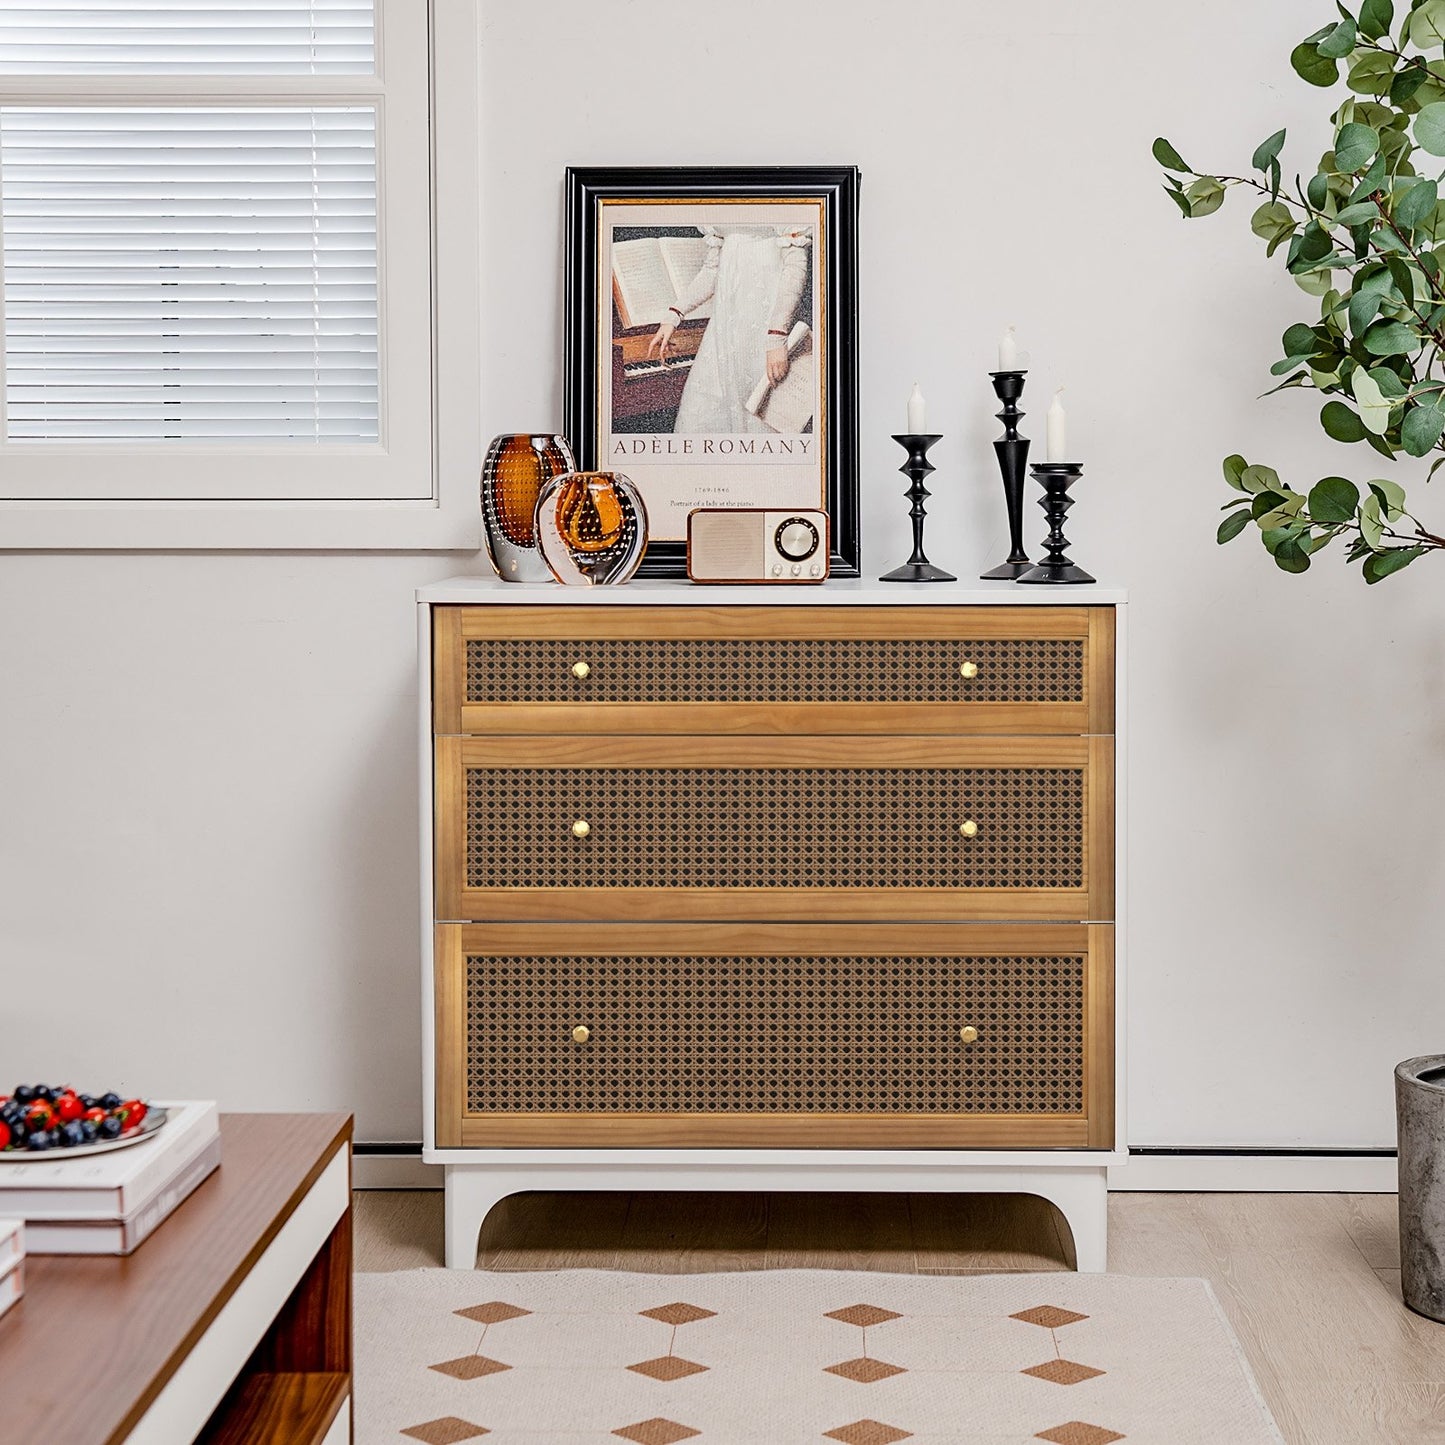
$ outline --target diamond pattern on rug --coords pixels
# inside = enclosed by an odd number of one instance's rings
[[[1024,1369],[1020,1373],[1062,1385],[1073,1385],[1107,1372],[1075,1362],[1059,1358]]]
[[[706,1371],[709,1367],[673,1355],[669,1355],[627,1366],[628,1370],[644,1375],[657,1380],[670,1382],[694,1374]]]
[[[613,1430],[612,1434],[634,1442],[638,1445],[674,1445],[680,1441],[698,1436],[700,1431],[667,1419],[658,1417]]]
[[[873,1383],[892,1376],[906,1372],[905,1368],[870,1358],[862,1357],[825,1367],[825,1371],[860,1383]]]
[[[860,1326],[865,1328],[903,1317],[897,1312],[865,1304],[859,1304],[842,1309],[827,1312],[825,1317],[835,1319],[847,1324]]]
[[[511,1369],[511,1365],[479,1355],[474,1354],[431,1365],[429,1368],[457,1379],[469,1380]]]
[[[1009,1317],[1048,1329],[1056,1329],[1072,1323],[1087,1319],[1089,1316],[1054,1306],[1044,1305],[1013,1314]]]
[[[1122,1434],[1109,1429],[1078,1421],[1072,1421],[1038,1433],[1034,1438],[1050,1442],[1054,1445],[1105,1445],[1127,1438]]]
[[[532,1312],[524,1308],[499,1301],[492,1302],[454,1311],[456,1315],[485,1325],[489,1325],[528,1315]]]
[[[400,1433],[419,1441],[424,1445],[456,1445],[460,1442],[481,1437],[489,1433],[486,1429],[454,1416],[447,1416],[402,1429]]]
[[[841,1441],[843,1445],[892,1445],[896,1442],[913,1437],[909,1432],[868,1418],[824,1432],[825,1438]]]
[[[638,1311],[642,1316],[653,1319],[672,1326],[676,1326],[715,1316],[715,1312],[704,1308],[679,1302],[659,1307]]]

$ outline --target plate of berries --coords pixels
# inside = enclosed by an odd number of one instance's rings
[[[0,1095],[0,1163],[33,1161],[41,1157],[89,1155],[127,1147],[153,1135],[166,1123],[167,1110],[136,1099],[123,1099],[113,1091],[97,1096],[77,1092],[68,1086],[17,1085],[9,1095]]]

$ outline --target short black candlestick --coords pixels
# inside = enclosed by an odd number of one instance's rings
[[[1071,486],[1082,474],[1082,464],[1049,462],[1035,465],[1029,470],[1044,490],[1038,502],[1045,514],[1050,529],[1044,545],[1045,553],[1040,562],[1015,579],[1020,583],[1093,583],[1096,579],[1081,568],[1073,564],[1065,554],[1068,543],[1063,532],[1064,518],[1075,502],[1068,494]]]
[[[936,469],[926,459],[930,447],[941,439],[941,435],[903,434],[891,438],[903,447],[908,454],[907,460],[899,470],[910,478],[911,484],[906,494],[911,503],[910,515],[912,520],[913,550],[908,562],[883,576],[880,580],[891,582],[940,582],[957,580],[955,576],[931,564],[923,551],[923,535],[926,512],[924,504],[930,493],[924,485],[924,478]]]
[[[1022,393],[1027,373],[1022,370],[990,372],[995,393],[1004,408],[996,415],[1004,424],[1004,435],[993,443],[1002,477],[1010,534],[1010,551],[1006,562],[980,575],[984,579],[1017,580],[1032,564],[1024,549],[1022,537],[1024,476],[1030,442],[1018,434],[1018,421],[1024,414],[1016,404]]]

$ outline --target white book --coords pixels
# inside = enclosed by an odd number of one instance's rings
[[[704,236],[643,237],[613,243],[611,250],[613,291],[624,330],[657,325],[669,318],[669,310],[690,288],[707,259],[708,245]],[[710,299],[690,312],[687,320],[711,317]]]
[[[210,1139],[199,1154],[137,1213],[121,1219],[51,1219],[27,1222],[27,1249],[31,1255],[129,1255],[221,1164],[221,1142],[218,1134]]]
[[[783,380],[775,386],[764,372],[747,400],[746,409],[775,431],[789,433],[801,433],[813,416],[816,390],[816,370],[813,357],[811,329],[801,320],[791,330],[785,344],[790,360],[790,368]]]
[[[59,1150],[20,1161],[0,1161],[0,1215],[21,1217],[31,1222],[56,1219],[122,1220],[138,1213],[212,1142],[220,1137],[215,1101],[160,1103],[168,1112],[167,1122],[154,1136],[123,1149],[68,1158]]]

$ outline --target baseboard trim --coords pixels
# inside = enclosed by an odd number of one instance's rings
[[[1158,1146],[1131,1148],[1128,1163],[1109,1167],[1110,1191],[1286,1193],[1294,1192],[1393,1193],[1397,1187],[1397,1162],[1395,1150],[1377,1149],[1346,1150],[1315,1148],[1203,1148]]]
[[[439,1166],[424,1164],[421,1159],[421,1143],[374,1143],[358,1142],[353,1145],[352,1185],[355,1190],[403,1190],[440,1189],[443,1185],[443,1169]]]

